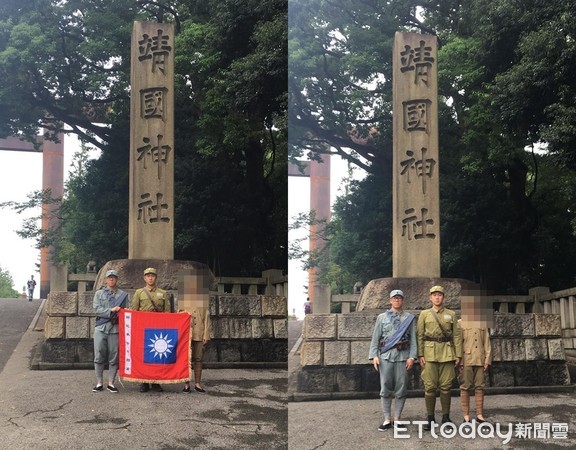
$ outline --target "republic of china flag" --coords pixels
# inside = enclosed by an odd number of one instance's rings
[[[191,377],[190,360],[191,354],[190,313],[169,313],[147,312],[122,309],[119,313],[119,366],[120,376],[125,380],[149,383],[176,383],[189,381]]]

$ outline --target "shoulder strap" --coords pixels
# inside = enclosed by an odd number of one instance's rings
[[[442,334],[447,338],[450,337],[447,333],[439,320],[439,319],[436,313],[433,308],[430,308],[430,310],[433,316],[441,330]]]
[[[152,304],[155,311],[156,312],[161,312],[161,311],[153,300],[148,289],[144,288],[143,289],[143,290],[148,298]]]
[[[381,353],[385,353],[397,344],[402,338],[405,334],[414,319],[414,315],[408,313],[407,317],[402,321],[392,334],[381,346]]]
[[[119,306],[123,303],[126,298],[128,294],[126,292],[122,292],[122,294],[115,300],[114,305],[115,306]]]

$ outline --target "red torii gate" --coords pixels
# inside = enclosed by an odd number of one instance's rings
[[[0,139],[0,150],[34,152],[43,154],[43,165],[42,190],[50,190],[53,198],[63,197],[64,189],[64,134],[58,133],[58,142],[54,142],[43,138],[43,136],[38,136],[37,141],[38,147],[31,143],[14,136],[4,139]],[[50,247],[41,249],[40,272],[40,298],[46,298],[50,290],[50,284],[51,268],[52,264],[50,260],[52,248]],[[42,214],[41,225],[42,229],[49,229],[57,225],[58,220],[56,215],[52,214],[58,205],[50,204],[42,206]]]
[[[310,210],[315,212],[316,219],[329,221],[331,215],[330,192],[330,170],[331,166],[330,161],[331,156],[322,154],[322,162],[315,161],[303,162],[304,169],[303,173],[296,164],[289,164],[288,169],[288,176],[310,177]],[[320,274],[318,268],[313,268],[308,271],[308,297],[313,306],[313,313],[330,313],[330,290],[329,286],[322,285],[318,281]],[[325,244],[322,240],[317,238],[317,234],[319,225],[312,225],[309,240],[309,248],[311,252],[321,250]]]

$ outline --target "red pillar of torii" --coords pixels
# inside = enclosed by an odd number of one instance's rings
[[[315,218],[318,220],[328,221],[331,215],[330,192],[330,155],[322,155],[322,162],[316,161],[305,162],[303,173],[299,167],[293,164],[289,164],[288,175],[293,176],[310,177],[310,210],[315,212]],[[316,299],[316,306],[320,306],[321,296],[325,300],[322,294],[326,288],[319,281],[320,273],[318,268],[313,268],[308,271],[309,280],[308,285],[308,296],[313,306],[313,312],[329,312],[329,299],[326,306],[322,300],[322,308],[314,307]],[[320,229],[321,225],[316,224],[311,226],[309,241],[309,248],[311,252],[320,252],[326,243],[318,236],[322,234]],[[328,311],[322,311],[318,309],[324,309],[327,307]]]
[[[4,139],[0,139],[0,150],[15,151],[37,152],[43,154],[43,167],[42,190],[51,190],[51,198],[62,198],[64,191],[64,136],[61,132],[58,136],[58,142],[46,140],[41,136],[37,138],[39,146],[37,149],[32,143],[20,139],[17,137],[11,137]],[[44,247],[41,249],[40,272],[40,298],[46,298],[50,291],[51,259],[52,247]],[[42,206],[42,213],[41,226],[43,230],[50,229],[57,226],[59,220],[54,212],[59,207],[55,204],[48,204]]]

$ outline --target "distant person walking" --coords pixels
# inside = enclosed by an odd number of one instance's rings
[[[311,314],[312,312],[312,305],[308,297],[304,303],[304,309],[305,315]]]
[[[32,301],[34,292],[36,286],[36,282],[33,275],[32,274],[30,280],[27,281],[28,299],[30,301]]]
[[[108,363],[108,379],[107,390],[112,393],[117,393],[118,389],[115,386],[115,380],[118,369],[119,336],[118,317],[118,313],[121,308],[125,308],[128,304],[128,294],[117,287],[118,273],[115,269],[106,271],[106,286],[96,292],[93,301],[93,307],[96,317],[94,336],[94,350],[95,358],[94,360],[97,384],[91,391],[96,392],[103,391],[103,375],[105,364]]]

